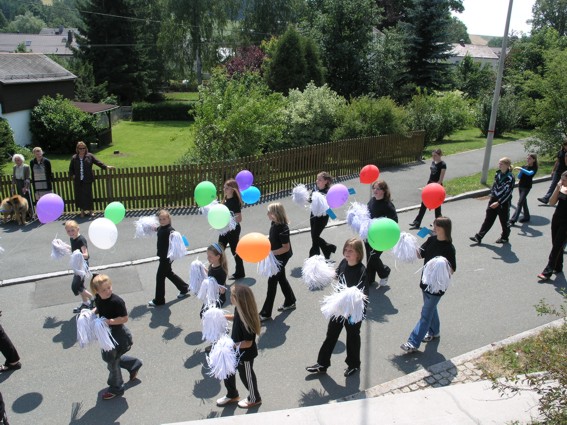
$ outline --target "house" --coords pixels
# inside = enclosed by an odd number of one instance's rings
[[[43,54],[33,53],[0,53],[0,116],[8,121],[13,132],[15,141],[18,145],[24,146],[31,143],[31,134],[29,127],[31,111],[37,104],[40,98],[47,95],[53,97],[59,94],[68,99],[74,99],[74,83],[76,76]]]
[[[499,48],[493,48],[486,45],[481,45],[460,43],[452,44],[452,48],[448,62],[452,64],[457,64],[464,60],[465,56],[469,55],[475,62],[492,66],[496,70],[499,62],[501,49]]]
[[[45,28],[38,34],[4,33],[0,33],[0,52],[12,53],[16,51],[19,45],[23,44],[27,52],[58,55],[56,56],[72,57],[72,48],[77,48],[76,37],[78,30],[73,28],[61,28],[57,29]]]

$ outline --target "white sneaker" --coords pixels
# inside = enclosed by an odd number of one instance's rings
[[[236,403],[240,401],[240,397],[230,398],[226,396],[219,398],[216,402],[217,406],[224,406],[232,403]]]
[[[385,277],[387,278],[381,278],[379,282],[377,284],[377,289],[378,289],[382,287],[388,286],[388,281],[389,277]]]

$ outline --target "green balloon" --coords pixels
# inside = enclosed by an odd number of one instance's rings
[[[211,207],[208,213],[207,218],[210,225],[215,229],[219,230],[225,228],[229,224],[231,215],[229,210],[224,204],[218,204]]]
[[[107,205],[104,212],[104,217],[109,219],[115,224],[119,223],[124,219],[126,211],[124,206],[121,202],[114,201]]]
[[[212,182],[208,181],[201,182],[195,187],[194,196],[196,202],[199,207],[203,207],[209,205],[212,201],[216,199],[217,193],[216,188]]]
[[[376,220],[373,220],[368,229],[368,242],[373,249],[379,251],[385,251],[394,247],[397,243],[400,237],[400,229],[398,223],[388,218],[381,218]]]

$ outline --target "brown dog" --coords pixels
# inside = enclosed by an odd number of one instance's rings
[[[6,222],[10,220],[15,218],[16,222],[22,225],[26,224],[26,217],[28,212],[29,206],[27,199],[19,195],[15,195],[11,197],[4,199],[1,204],[0,208],[4,215],[4,221]]]

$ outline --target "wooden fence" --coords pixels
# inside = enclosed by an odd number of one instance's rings
[[[195,187],[199,182],[207,180],[213,182],[220,192],[224,181],[235,176],[238,172],[244,169],[250,170],[254,176],[254,184],[262,194],[261,201],[273,198],[275,194],[290,191],[296,183],[313,183],[317,173],[324,170],[337,177],[356,175],[364,165],[371,164],[384,167],[413,162],[420,158],[424,147],[424,132],[414,132],[409,137],[388,135],[344,140],[322,144],[267,153],[262,155],[239,158],[235,160],[185,166],[156,166],[125,168],[106,171],[95,168],[95,180],[93,187],[95,210],[102,211],[109,202],[116,201],[122,202],[127,210],[188,207],[194,205],[193,193]],[[73,184],[67,173],[57,172],[54,176],[53,191],[63,198],[66,212],[75,212]],[[10,195],[11,176],[3,175],[0,181],[0,188],[2,199]]]

